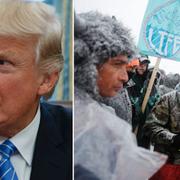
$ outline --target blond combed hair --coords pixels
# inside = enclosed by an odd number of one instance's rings
[[[37,46],[35,47],[36,57],[39,66],[42,71],[50,73],[54,71],[61,71],[63,67],[63,58],[61,45],[62,35],[62,30],[60,20],[56,14],[55,9],[51,6],[41,2],[37,2],[22,0],[0,0],[0,36],[10,36],[18,38],[37,37]]]

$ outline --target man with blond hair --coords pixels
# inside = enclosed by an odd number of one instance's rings
[[[37,2],[21,0],[0,0],[0,158],[0,179],[5,180],[34,180],[41,179],[45,180],[54,179],[71,180],[71,114],[70,110],[60,106],[55,106],[40,103],[40,98],[52,90],[56,83],[63,66],[63,59],[61,45],[61,40],[62,34],[59,20],[55,13],[54,8],[41,2]]]

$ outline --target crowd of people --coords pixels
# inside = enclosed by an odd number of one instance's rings
[[[131,179],[144,180],[149,178],[153,179],[157,178],[162,179],[164,173],[154,174],[158,171],[164,172],[164,170],[159,170],[164,163],[162,169],[166,168],[169,162],[176,168],[168,172],[174,171],[174,176],[178,178],[179,164],[175,167],[173,162],[178,162],[178,158],[174,161],[170,161],[170,157],[167,151],[157,151],[155,144],[156,139],[162,146],[168,142],[165,138],[169,138],[169,146],[176,147],[174,156],[180,153],[176,150],[179,148],[178,123],[172,124],[173,118],[170,120],[167,113],[167,121],[160,123],[156,116],[151,113],[156,107],[158,115],[165,117],[162,111],[157,104],[163,101],[158,93],[157,88],[161,73],[157,73],[154,85],[144,113],[141,108],[147,87],[149,81],[153,70],[148,68],[150,61],[147,55],[139,55],[138,51],[134,45],[129,30],[114,18],[108,17],[97,12],[81,13],[75,16],[75,37],[74,41],[75,71],[75,102],[74,107],[75,112],[74,116],[75,120],[75,144],[74,148],[75,166],[75,179],[100,179],[107,180],[116,179],[127,180]],[[129,61],[134,58],[138,58],[135,63],[136,68],[128,68],[129,72],[127,72],[127,68]],[[170,123],[174,127],[174,131],[172,128],[166,129],[166,125]],[[165,141],[160,142],[160,138]],[[162,131],[163,127],[166,134]],[[151,150],[154,145],[154,151]],[[154,126],[158,126],[155,130]]]
[[[158,90],[161,78],[161,72],[157,72],[153,86],[144,112],[142,109],[142,105],[153,70],[154,69],[149,67],[150,61],[148,56],[140,53],[133,43],[129,30],[114,18],[103,15],[97,12],[81,13],[75,16],[75,37],[74,41],[75,73],[75,147],[75,179],[124,180],[134,179],[139,180],[151,179],[152,180],[176,180],[180,175],[180,114],[180,93],[177,86],[176,90],[161,97]]]

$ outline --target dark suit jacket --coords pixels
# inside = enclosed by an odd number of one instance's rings
[[[40,125],[37,136],[32,164],[32,168],[30,180],[72,180],[72,114],[71,110],[60,106],[51,105],[47,104],[41,104],[41,114]]]

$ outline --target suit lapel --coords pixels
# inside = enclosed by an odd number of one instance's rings
[[[66,149],[63,140],[61,133],[60,135],[60,130],[57,129],[57,127],[54,122],[54,118],[58,118],[53,116],[51,113],[46,110],[46,107],[41,107],[41,116],[40,125],[35,146],[34,155],[32,165],[31,177],[30,180],[37,180],[44,179],[42,180],[58,179],[62,176],[62,180],[66,178],[67,174],[65,169],[64,162],[66,162],[66,157],[67,157],[65,149]]]

